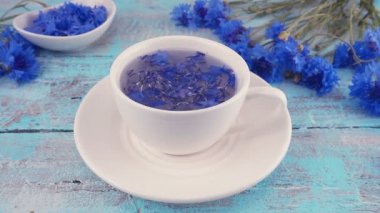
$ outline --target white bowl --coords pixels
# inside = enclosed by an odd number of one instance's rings
[[[43,35],[26,31],[25,28],[30,25],[33,21],[38,15],[39,11],[46,11],[61,6],[62,4],[57,5],[37,11],[33,11],[22,14],[17,17],[13,20],[13,26],[16,30],[19,33],[27,40],[35,45],[46,49],[58,51],[70,51],[79,50],[84,48],[92,43],[102,36],[107,30],[110,26],[113,20],[116,13],[116,7],[115,3],[111,0],[76,0],[72,2],[78,3],[89,6],[104,6],[107,11],[107,20],[96,28],[88,32],[79,35],[67,36],[55,36]]]

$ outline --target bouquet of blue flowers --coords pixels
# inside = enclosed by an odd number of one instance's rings
[[[315,1],[308,0],[296,1],[285,0],[281,1],[258,1],[238,0],[227,2],[219,0],[196,0],[193,5],[185,3],[179,5],[172,10],[171,16],[177,25],[194,29],[201,28],[211,29],[220,39],[224,43],[242,56],[252,71],[270,83],[280,82],[288,79],[295,83],[317,91],[317,95],[322,96],[332,91],[339,81],[337,68],[353,68],[355,72],[352,82],[350,95],[359,99],[362,107],[372,114],[380,115],[380,72],[378,60],[380,56],[380,29],[376,28],[380,25],[380,17],[372,1],[355,1],[341,0],[331,1],[327,0]],[[255,19],[264,18],[271,21],[263,21],[254,27],[246,27]],[[355,38],[362,36],[364,39],[355,41]],[[337,45],[336,51],[330,48]]]

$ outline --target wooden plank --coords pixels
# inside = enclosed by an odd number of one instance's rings
[[[104,212],[113,211],[136,212],[136,206],[143,212],[177,212],[182,210],[186,212],[287,212],[346,212],[351,211],[380,212],[380,129],[341,129],[337,130],[317,129],[309,130],[303,129],[294,131],[293,137],[289,152],[280,166],[266,179],[254,187],[238,195],[218,201],[192,205],[178,205],[164,204],[131,197],[126,194],[112,188],[98,178],[84,165],[75,148],[72,133],[4,134],[0,134],[0,212],[26,212],[34,210],[36,212],[54,211],[87,212]]]
[[[349,89],[353,72],[352,70],[345,69],[343,70],[338,70],[338,74],[341,79],[338,86],[330,93],[322,97],[318,97],[313,90],[288,82],[273,85],[283,90],[286,94],[288,98],[288,105],[291,115],[294,127],[299,128],[337,128],[380,127],[380,118],[369,114],[361,108],[358,101],[349,96]]]

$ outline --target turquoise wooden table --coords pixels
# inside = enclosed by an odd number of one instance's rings
[[[74,53],[58,53],[42,50],[38,51],[38,59],[41,63],[42,74],[37,80],[30,84],[19,86],[4,78],[0,80],[0,212],[380,212],[380,118],[366,116],[349,97],[347,88],[350,83],[351,71],[347,70],[338,71],[341,78],[340,86],[324,98],[316,97],[313,91],[288,83],[275,85],[287,93],[289,101],[289,108],[293,122],[293,133],[291,145],[286,157],[277,169],[267,178],[255,186],[235,196],[212,202],[189,205],[174,205],[144,200],[130,195],[113,188],[94,175],[85,165],[75,148],[73,134],[73,119],[82,98],[99,80],[108,75],[110,65],[115,57],[124,49],[132,44],[145,39],[162,35],[178,34],[195,35],[217,40],[209,30],[192,31],[177,27],[169,20],[169,11],[179,1],[159,0],[121,0],[116,2],[118,7],[117,16],[108,33],[90,47],[82,51]],[[14,0],[0,0],[0,7],[2,11],[14,4]],[[52,4],[59,1],[48,1]]]

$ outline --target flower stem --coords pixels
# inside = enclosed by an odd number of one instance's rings
[[[16,17],[21,14],[9,15],[8,17],[8,14],[15,10],[22,8],[26,10],[28,10],[28,8],[26,6],[30,3],[38,4],[39,5],[45,8],[46,7],[48,7],[49,6],[45,3],[41,1],[35,0],[22,0],[4,12],[3,14],[0,18],[0,23],[10,20]]]

